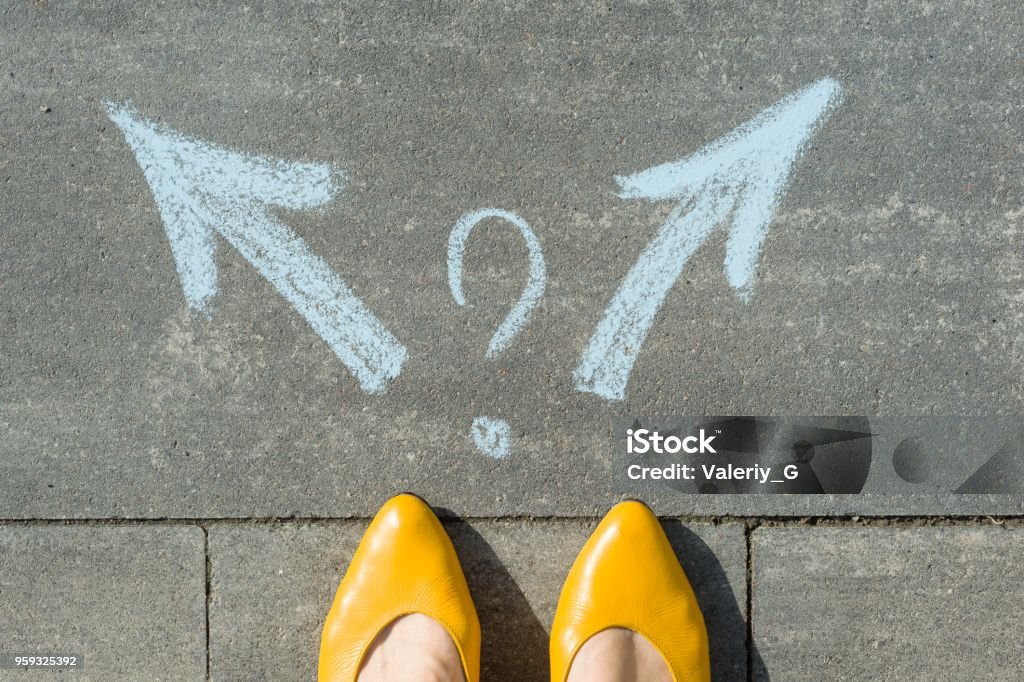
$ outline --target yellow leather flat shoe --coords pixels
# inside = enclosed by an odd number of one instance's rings
[[[455,643],[467,682],[479,682],[481,627],[460,563],[448,535],[428,505],[413,494],[403,494],[390,499],[378,512],[363,537],[339,587],[324,626],[321,641],[318,682],[354,682],[368,648],[382,630],[399,617],[415,613],[426,615],[441,624]]]
[[[707,634],[703,618],[691,586],[659,522],[651,510],[639,501],[625,501],[611,509],[591,536],[577,558],[563,587],[553,623],[550,644],[551,682],[565,682],[574,658],[584,643],[599,632],[612,628],[623,628],[642,634],[661,655],[676,682],[709,682],[710,674]]]

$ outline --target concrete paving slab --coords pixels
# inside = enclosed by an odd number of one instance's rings
[[[25,526],[0,526],[0,646],[6,653],[76,653],[84,656],[84,668],[68,673],[60,678],[100,682],[149,680],[194,682],[206,677],[205,553],[203,532],[199,527]],[[48,674],[7,669],[0,671],[0,680],[21,680]]]
[[[392,493],[411,488],[467,516],[600,514],[615,497],[611,422],[635,414],[1014,415],[1024,408],[1024,255],[1019,248],[1024,190],[1019,36],[1024,28],[1019,2],[830,2],[797,8],[786,2],[488,3],[256,2],[241,3],[17,2],[0,7],[0,226],[0,518],[367,517]],[[139,116],[233,151],[339,167],[348,173],[339,197],[319,210],[273,213],[346,283],[408,352],[400,374],[381,394],[368,394],[311,326],[234,247],[215,236],[219,292],[205,313],[188,308],[162,216],[138,161],[104,104],[130,102]],[[655,318],[620,403],[578,390],[573,374],[617,287],[672,211],[672,201],[622,200],[614,178],[692,155],[784,97],[826,77],[841,85],[844,100],[813,136],[767,231],[748,302],[738,297],[723,272],[728,230],[718,227],[688,262]],[[1021,498],[924,496],[870,497],[713,498],[666,496],[658,511],[672,514],[1022,513]],[[466,307],[454,303],[446,267],[448,237],[460,215],[488,207],[515,211],[530,224],[545,255],[547,287],[527,326],[496,359],[485,358],[487,344],[528,281],[528,254],[520,233],[496,219],[481,224],[466,247]],[[511,454],[497,461],[477,450],[469,429],[481,415],[508,422]]]
[[[360,521],[323,524],[213,525],[210,530],[212,581],[210,656],[212,680],[310,680],[315,676],[320,629],[333,595],[366,524]],[[537,681],[548,677],[547,637],[561,585],[578,551],[597,522],[573,520],[545,521],[508,521],[447,522],[467,575],[481,621],[484,636],[483,679]],[[745,573],[745,542],[743,525],[680,524],[666,520],[666,530],[699,596],[711,637],[715,680],[746,680]]]
[[[1019,605],[1024,599],[1024,570],[1019,559],[1024,551],[1024,531],[997,527],[837,528],[765,528],[752,532],[753,598],[752,602],[753,634],[764,662],[754,679],[795,680],[1019,680],[1024,660],[1024,627],[1021,623]]]

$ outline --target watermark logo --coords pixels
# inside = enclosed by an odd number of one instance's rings
[[[677,454],[681,452],[692,454],[718,453],[711,444],[716,435],[707,435],[705,429],[700,429],[698,435],[692,435],[681,438],[675,435],[662,436],[658,431],[640,428],[626,430],[627,442],[627,453],[632,454]]]
[[[788,418],[758,417],[686,417],[666,420],[636,420],[622,424],[618,432],[625,461],[622,469],[628,486],[654,481],[685,492],[712,494],[823,494],[855,494],[861,492],[866,482],[872,460],[872,432],[867,419],[862,417],[828,417]]]
[[[906,417],[822,416],[781,417],[747,416],[693,416],[650,419],[624,418],[615,428],[623,492],[641,496],[649,485],[665,486],[683,493],[724,494],[1024,494],[1024,420],[1018,417],[972,417],[950,416]]]

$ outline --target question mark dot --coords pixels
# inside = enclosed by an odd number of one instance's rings
[[[471,428],[471,434],[477,448],[484,454],[494,459],[502,459],[508,456],[511,450],[511,427],[506,421],[482,416],[474,419]]]

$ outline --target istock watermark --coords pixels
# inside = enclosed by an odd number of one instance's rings
[[[698,435],[681,438],[674,435],[662,436],[659,432],[641,428],[641,429],[627,429],[627,452],[631,454],[644,454],[650,452],[661,454],[676,454],[680,452],[691,454],[700,453],[717,453],[711,444],[715,437],[714,435],[707,436],[705,430],[701,429]]]
[[[630,418],[615,426],[620,477],[623,492],[642,494],[645,486],[663,486],[684,493],[713,494],[1024,494],[1024,418],[818,416],[796,417],[748,416],[706,417]]]

